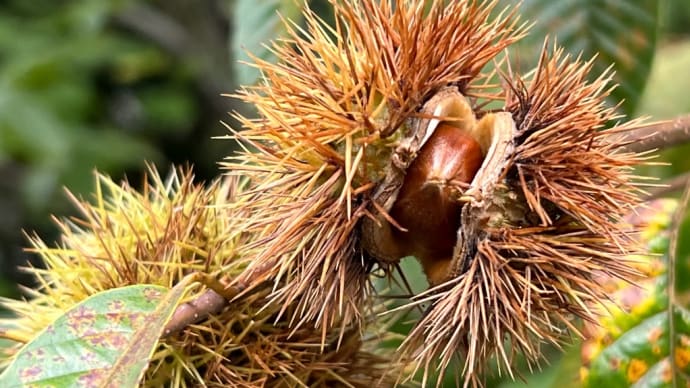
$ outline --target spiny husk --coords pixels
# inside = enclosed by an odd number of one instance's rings
[[[74,199],[82,215],[81,219],[57,221],[63,238],[59,247],[51,248],[37,237],[30,238],[35,250],[45,261],[46,268],[28,268],[29,272],[35,275],[40,285],[39,290],[27,290],[30,300],[2,300],[2,304],[18,316],[1,322],[13,327],[20,337],[32,338],[64,312],[89,296],[108,289],[136,284],[157,284],[171,288],[187,274],[197,272],[220,274],[229,279],[239,276],[247,266],[247,261],[236,253],[249,236],[240,229],[228,204],[236,200],[242,185],[234,178],[217,181],[206,188],[194,183],[190,172],[179,171],[164,180],[151,168],[151,177],[140,194],[127,184],[119,186],[106,176],[97,176],[95,199],[91,202]],[[222,311],[162,340],[152,359],[143,386],[236,386],[240,387],[347,386],[371,386],[391,379],[385,375],[396,368],[389,358],[371,351],[377,339],[386,338],[385,332],[363,338],[361,332],[346,327],[344,332],[323,333],[311,327],[293,330],[285,319],[277,318],[281,306],[265,307],[270,288],[263,286],[235,301]],[[186,295],[188,302],[206,291],[198,285]],[[19,345],[3,350],[10,355],[19,350]],[[289,306],[288,316],[292,316],[295,306]]]
[[[625,152],[612,135],[634,128],[639,122],[624,123],[602,131],[606,124],[617,118],[615,111],[604,104],[610,90],[610,73],[604,74],[592,82],[587,81],[592,63],[569,58],[558,48],[551,55],[545,47],[540,63],[530,79],[526,80],[509,75],[505,110],[511,113],[515,124],[513,142],[494,183],[474,182],[467,191],[478,195],[467,199],[456,254],[456,272],[448,282],[421,295],[418,301],[432,304],[403,344],[403,356],[421,358],[426,373],[438,362],[443,372],[457,353],[464,359],[465,385],[481,385],[481,376],[491,356],[497,355],[500,369],[514,375],[510,367],[519,353],[533,364],[541,357],[540,345],[544,343],[560,344],[571,333],[579,333],[573,322],[574,317],[595,322],[598,313],[590,307],[608,299],[607,288],[599,281],[602,275],[631,281],[637,274],[626,257],[639,249],[622,217],[638,204],[640,191],[635,185],[631,167],[645,161],[644,156]],[[492,189],[488,192],[474,189],[479,184]]]
[[[531,210],[539,216],[541,225],[553,225],[556,220],[552,219],[544,203],[553,203],[563,212],[576,219],[585,229],[602,236],[615,245],[626,246],[630,241],[629,232],[620,228],[622,217],[632,211],[639,201],[640,190],[634,187],[633,167],[645,161],[644,156],[622,150],[626,144],[616,135],[640,125],[642,121],[636,120],[620,123],[609,129],[601,130],[608,124],[619,118],[614,107],[609,107],[605,100],[613,87],[610,82],[612,75],[608,70],[591,83],[587,81],[594,59],[587,62],[572,60],[557,48],[550,57],[545,46],[536,71],[528,86],[520,79],[513,80],[513,92],[507,102],[507,110],[512,113],[517,125],[519,137],[516,141],[519,145],[515,157],[515,167],[523,193]]]
[[[465,384],[477,384],[489,357],[498,354],[501,368],[509,373],[516,354],[524,354],[531,363],[539,359],[542,342],[560,343],[574,327],[572,317],[594,320],[589,304],[607,298],[596,277],[599,272],[627,280],[635,274],[624,257],[637,249],[619,219],[639,201],[630,167],[643,161],[642,156],[624,153],[611,135],[635,127],[635,122],[601,130],[617,116],[604,102],[609,90],[609,73],[587,83],[591,63],[565,57],[559,49],[549,56],[546,48],[536,71],[527,80],[508,73],[505,90],[491,95],[484,77],[492,72],[485,65],[524,33],[511,12],[492,20],[488,17],[496,2],[459,2],[385,1],[333,1],[336,23],[332,29],[307,10],[307,29],[292,28],[288,40],[273,45],[280,62],[275,65],[256,59],[265,82],[238,95],[255,106],[261,117],[253,120],[238,116],[245,129],[236,136],[257,150],[230,159],[225,166],[236,174],[250,174],[252,180],[244,202],[250,210],[244,228],[259,237],[242,254],[253,259],[248,272],[277,280],[273,300],[286,306],[296,303],[300,312],[297,325],[313,322],[324,329],[359,317],[369,291],[367,275],[377,265],[386,267],[397,258],[381,258],[368,240],[370,233],[362,224],[396,223],[387,214],[408,166],[430,134],[427,114],[437,109],[427,104],[446,91],[469,103],[475,116],[489,129],[493,119],[511,123],[495,171],[479,172],[469,188],[457,187],[463,206],[462,224],[447,281],[418,298],[432,305],[403,345],[402,357],[418,358],[427,373],[438,361],[443,371],[455,354],[464,357]],[[486,99],[506,101],[502,114],[483,110]]]
[[[254,105],[260,115],[258,120],[237,116],[244,128],[236,137],[256,150],[230,159],[224,165],[234,174],[249,175],[251,182],[243,203],[251,215],[242,227],[258,238],[242,252],[242,257],[251,257],[250,271],[277,281],[273,300],[286,305],[297,302],[300,315],[297,325],[313,322],[320,327],[332,327],[341,321],[361,320],[363,308],[370,292],[368,276],[377,263],[358,244],[358,222],[365,217],[375,218],[383,209],[372,208],[371,195],[377,184],[386,177],[386,167],[401,139],[410,135],[410,122],[419,116],[419,107],[442,88],[452,84],[474,100],[495,98],[486,91],[486,81],[481,71],[497,54],[523,34],[524,30],[510,10],[495,18],[489,17],[497,1],[424,2],[420,1],[331,1],[335,11],[335,26],[330,27],[311,11],[306,11],[306,29],[289,26],[289,38],[274,44],[273,49],[279,58],[276,65],[255,58],[265,80],[261,85],[247,88],[236,97]]]
[[[391,386],[403,365],[393,359],[388,350],[378,347],[380,341],[393,339],[394,335],[386,332],[380,323],[369,322],[367,333],[363,335],[360,330],[352,328],[329,332],[324,336],[312,327],[292,328],[289,321],[279,316],[280,309],[270,306],[265,309],[266,298],[270,293],[270,288],[264,288],[232,303],[222,312],[184,330],[180,335],[167,339],[162,345],[166,351],[160,353],[160,357],[188,363],[187,376],[188,386],[195,386],[202,382],[207,386],[216,387],[354,387]],[[161,358],[161,365],[146,383],[150,387],[165,385],[171,376],[182,371]],[[199,353],[197,348],[210,349],[205,353]],[[197,374],[193,380],[188,377]],[[288,315],[295,312],[289,309]]]

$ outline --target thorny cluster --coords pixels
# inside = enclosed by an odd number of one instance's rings
[[[496,10],[497,1],[332,1],[336,22],[330,26],[307,8],[305,28],[288,23],[289,37],[271,46],[280,60],[275,64],[255,59],[264,81],[233,95],[256,107],[258,119],[236,115],[243,128],[232,133],[247,149],[222,163],[230,178],[205,189],[191,185],[191,176],[178,176],[172,186],[154,175],[155,191],[139,196],[130,189],[111,185],[109,200],[99,191],[96,205],[80,204],[86,218],[80,223],[63,223],[64,247],[52,250],[36,239],[34,245],[47,261],[48,270],[32,269],[44,285],[31,302],[5,302],[20,315],[27,337],[41,329],[27,323],[38,308],[54,316],[66,306],[103,289],[141,282],[173,284],[191,270],[218,274],[237,295],[224,309],[164,339],[147,376],[150,383],[171,377],[183,386],[201,380],[210,385],[275,386],[390,385],[407,381],[421,367],[425,386],[437,364],[443,373],[456,355],[463,362],[464,384],[479,384],[490,357],[496,357],[501,370],[512,375],[511,365],[518,354],[537,363],[542,343],[558,343],[577,330],[576,318],[593,321],[597,318],[588,306],[607,298],[596,278],[601,275],[627,279],[636,275],[624,258],[638,249],[621,219],[639,200],[632,167],[644,161],[644,155],[626,151],[624,137],[616,136],[640,124],[634,121],[603,129],[619,117],[605,102],[611,89],[609,72],[589,82],[592,64],[545,45],[537,68],[525,76],[517,74],[499,57],[528,31],[513,9]],[[432,286],[407,306],[428,306],[392,360],[372,352],[370,328],[380,320],[377,292],[371,285],[372,274],[393,274],[404,255],[418,257]],[[68,285],[74,267],[86,271]],[[66,300],[65,290],[81,290]],[[203,293],[195,289],[189,300]]]

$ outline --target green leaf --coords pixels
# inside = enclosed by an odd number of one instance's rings
[[[612,298],[622,305],[627,305],[629,312],[615,312],[609,320],[602,319],[604,330],[589,340],[589,349],[594,349],[584,381],[587,387],[668,387],[675,386],[685,386],[690,383],[690,314],[687,308],[690,303],[690,243],[686,236],[690,236],[690,217],[686,214],[687,206],[679,206],[672,222],[670,216],[677,204],[674,200],[655,201],[638,217],[648,225],[642,233],[643,239],[651,253],[663,252],[663,260],[653,257],[648,258],[648,269],[653,276],[639,282],[639,286],[625,285]],[[589,357],[585,355],[586,364]]]
[[[0,376],[0,387],[21,387],[30,385],[34,387],[106,387],[136,387],[141,379],[164,328],[185,292],[188,282],[183,281],[171,290],[156,285],[138,285],[108,290],[92,296],[69,310],[23,348],[16,356],[13,362]]]
[[[586,59],[598,55],[595,62],[593,76],[600,74],[611,65],[616,72],[615,80],[621,85],[611,93],[615,104],[623,100],[622,110],[629,115],[634,112],[647,80],[654,54],[658,25],[659,0],[525,0],[521,9],[524,18],[536,22],[526,43],[532,50],[528,49],[521,51],[520,58],[535,58],[545,36],[556,37],[559,45],[575,55],[582,53]]]
[[[233,12],[233,23],[235,29],[232,35],[231,48],[235,61],[235,73],[237,82],[241,85],[252,85],[256,83],[259,77],[259,70],[242,62],[251,62],[249,53],[263,60],[271,62],[275,60],[275,55],[268,47],[269,41],[279,39],[285,35],[286,27],[280,17],[299,24],[301,19],[301,9],[299,2],[291,0],[236,0]]]

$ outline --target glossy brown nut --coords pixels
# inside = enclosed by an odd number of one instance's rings
[[[461,203],[456,200],[458,191],[470,183],[481,165],[483,157],[479,144],[475,140],[460,129],[441,122],[407,170],[404,181],[390,214],[406,231],[396,229],[392,232],[397,244],[401,246],[406,255],[414,255],[419,259],[431,284],[435,284],[446,277],[445,269],[450,262],[456,241],[456,234],[460,224]]]

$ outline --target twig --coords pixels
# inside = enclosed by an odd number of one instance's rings
[[[215,277],[204,273],[194,273],[189,281],[201,283],[210,289],[192,301],[184,303],[178,306],[163,332],[163,337],[169,336],[183,329],[191,324],[198,322],[210,315],[220,312],[226,305],[247,287],[229,286],[225,285]]]
[[[228,304],[228,300],[213,290],[208,290],[193,301],[178,306],[163,333],[163,337],[167,337],[182,330],[186,327],[199,321],[210,315],[218,313]]]
[[[656,185],[652,188],[648,190],[648,196],[644,199],[650,200],[662,197],[673,193],[678,192],[684,189],[686,184],[690,178],[690,171],[664,181],[660,184]]]
[[[193,300],[182,304],[178,306],[163,332],[163,338],[168,337],[182,330],[188,326],[198,322],[213,314],[219,313],[221,311],[233,301],[241,297],[246,293],[250,292],[257,286],[263,282],[265,278],[272,268],[273,263],[269,261],[254,269],[245,271],[234,280],[231,285],[225,285],[211,275],[200,273],[194,275],[194,281],[199,282],[210,289]]]
[[[679,116],[672,120],[659,122],[639,127],[627,132],[614,136],[621,136],[620,140],[630,142],[623,148],[628,152],[641,152],[666,149],[686,143],[690,141],[690,114]]]

